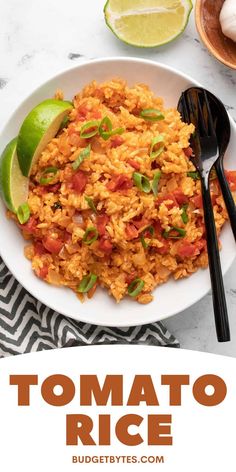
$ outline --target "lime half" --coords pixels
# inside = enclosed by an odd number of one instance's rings
[[[24,177],[20,169],[16,152],[17,138],[15,138],[7,145],[2,154],[0,160],[0,188],[3,199],[8,209],[16,213],[20,205],[26,202],[28,197],[28,178]]]
[[[17,153],[21,170],[24,176],[29,176],[32,167],[50,140],[55,137],[65,117],[73,107],[71,102],[52,99],[48,99],[36,106],[26,117],[20,129],[17,144]]]
[[[187,25],[189,16],[193,6],[191,0],[108,0],[104,8],[105,19],[108,26],[119,39],[131,45],[142,47],[156,47],[167,43],[173,40],[183,32]]]

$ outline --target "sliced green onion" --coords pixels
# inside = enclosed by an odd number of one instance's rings
[[[191,172],[187,172],[187,176],[190,177],[194,180],[200,180],[200,175],[198,171],[189,171]],[[214,167],[211,171],[210,176],[210,180],[215,180],[217,177],[217,175],[215,170]]]
[[[150,244],[146,243],[145,239],[143,234],[142,234],[140,239],[141,241],[141,243],[144,249],[147,249],[149,245]]]
[[[156,121],[163,120],[165,117],[161,111],[156,109],[145,109],[141,111],[140,116],[146,120],[151,121]]]
[[[94,203],[93,199],[87,196],[85,196],[85,199],[89,206],[93,211],[95,213],[97,213],[97,210]]]
[[[94,121],[90,121],[84,124],[81,128],[80,133],[80,137],[86,139],[90,138],[98,134],[100,122],[95,120]]]
[[[113,136],[114,135],[118,135],[116,134],[120,135],[124,133],[125,131],[125,129],[121,127],[117,128],[116,128],[112,131],[111,135]]]
[[[148,231],[150,234],[152,239],[155,233],[154,227],[152,226],[150,226],[146,228],[143,232],[140,239],[143,247],[146,250],[149,245],[150,244],[146,242],[145,239],[145,235]]]
[[[90,156],[91,149],[91,145],[89,145],[81,151],[78,157],[72,164],[72,168],[76,171],[84,160],[86,158]]]
[[[159,143],[164,143],[164,140],[165,138],[163,134],[160,134],[154,138],[153,139],[151,143],[150,156],[151,159],[154,159],[160,155],[163,151],[165,146],[164,145],[164,144],[157,149],[156,151],[154,150],[155,146]]]
[[[83,237],[83,242],[88,245],[90,245],[95,241],[97,240],[98,236],[98,232],[96,228],[94,227],[89,227],[85,232],[85,233]]]
[[[120,135],[121,134],[125,131],[125,129],[120,127],[113,130],[112,129],[112,123],[109,117],[105,116],[101,122],[99,128],[99,133],[101,137],[105,140],[107,140],[112,136],[118,134]]]
[[[42,185],[46,185],[48,184],[53,180],[59,169],[56,167],[48,167],[43,171],[42,176],[40,179],[40,184]],[[51,176],[49,175],[52,174]]]
[[[192,178],[194,180],[200,180],[200,176],[198,171],[189,171],[191,172],[187,172],[187,176]]]
[[[154,178],[152,182],[152,190],[155,196],[157,196],[158,192],[158,188],[160,179],[162,174],[160,170],[159,170],[154,174]]]
[[[137,278],[131,282],[128,287],[128,294],[132,297],[136,297],[142,290],[144,288],[145,282],[139,278]]]
[[[29,220],[30,216],[30,211],[28,203],[24,203],[18,207],[17,214],[18,222],[19,220],[20,224],[24,224]]]
[[[147,227],[145,231],[149,232],[151,235],[153,237],[155,233],[155,230],[153,226],[152,225],[148,227]]]
[[[187,224],[189,220],[188,213],[187,215],[188,204],[184,204],[182,207],[182,212],[181,217],[184,224]]]
[[[185,237],[187,232],[184,229],[176,227],[172,227],[171,229],[167,231],[166,229],[163,233],[164,234],[162,234],[165,239],[180,239]]]
[[[92,289],[96,282],[98,277],[97,276],[97,275],[91,273],[87,276],[84,277],[81,282],[79,286],[77,287],[77,291],[80,293],[86,293],[90,290]]]
[[[111,135],[112,129],[112,123],[109,117],[107,116],[105,116],[102,120],[99,126],[99,133],[101,137],[105,140],[109,139]]]
[[[146,193],[149,193],[151,189],[151,185],[149,180],[147,177],[142,174],[135,172],[133,174],[133,180],[136,186],[142,191]]]

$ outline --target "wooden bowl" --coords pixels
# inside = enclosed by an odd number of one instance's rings
[[[236,70],[236,43],[224,35],[221,29],[219,18],[220,13],[224,0],[196,0],[195,15],[196,27],[203,42],[212,55],[225,65]]]

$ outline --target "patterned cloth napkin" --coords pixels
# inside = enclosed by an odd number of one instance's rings
[[[11,274],[0,257],[0,357],[26,353],[48,349],[95,344],[144,344],[160,346],[179,347],[179,344],[176,338],[168,332],[161,322],[141,326],[121,328],[100,327],[98,326],[75,321],[60,314],[50,309],[41,303],[28,293],[17,281]]]

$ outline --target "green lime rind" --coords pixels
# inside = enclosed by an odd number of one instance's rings
[[[186,16],[185,22],[182,29],[174,36],[172,37],[168,40],[151,45],[145,45],[140,43],[128,41],[121,37],[112,26],[110,22],[110,14],[108,11],[110,0],[107,0],[103,8],[105,20],[107,26],[118,39],[127,45],[143,49],[152,49],[166,45],[173,42],[174,41],[183,34],[188,24],[190,15],[192,11],[193,7],[193,5],[192,0],[186,0],[189,6],[188,12]]]
[[[28,178],[22,175],[19,165],[16,150],[17,142],[17,138],[15,138],[11,141],[10,141],[4,150],[0,158],[0,192],[7,208],[13,212],[16,213],[20,205],[26,202],[28,197],[28,189],[29,183]]]
[[[17,153],[20,167],[24,176],[28,177],[33,166],[41,153],[47,145],[50,140],[53,139],[59,130],[62,122],[66,115],[70,112],[73,107],[72,102],[53,99],[47,99],[42,102],[33,109],[30,112],[25,119],[20,129],[17,144]]]

